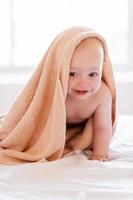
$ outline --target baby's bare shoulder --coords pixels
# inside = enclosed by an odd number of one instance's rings
[[[99,107],[99,105],[104,104],[108,102],[109,103],[110,102],[111,104],[112,98],[111,93],[109,88],[108,87],[105,83],[106,82],[102,81],[101,84],[99,91],[93,95],[95,96],[91,97],[93,98],[93,102],[95,102],[96,107]]]
[[[103,82],[102,80],[100,89],[98,93],[98,98],[102,100],[106,100],[111,99],[111,92],[108,86],[106,85],[104,81]]]
[[[99,107],[100,105],[104,105],[111,104],[112,100],[112,97],[111,92],[108,86],[102,81],[100,89],[97,95],[97,99]]]
[[[105,105],[108,106],[106,105],[111,105],[112,99],[111,93],[109,88],[108,87],[105,83],[105,82],[102,81],[101,84],[100,88],[97,93],[96,93],[92,96],[91,97],[91,101],[89,98],[88,102],[90,106],[91,103],[91,107],[93,111],[93,115],[97,110],[98,108],[105,107]]]

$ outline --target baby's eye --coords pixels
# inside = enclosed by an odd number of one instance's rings
[[[70,71],[69,76],[73,77],[77,77],[79,75],[75,72],[71,72]]]
[[[98,76],[98,73],[94,72],[93,72],[89,74],[90,77],[94,77]]]

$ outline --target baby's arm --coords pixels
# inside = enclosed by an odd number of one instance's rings
[[[94,117],[94,126],[93,145],[93,153],[90,159],[95,160],[95,159],[97,160],[106,161],[108,158],[108,150],[110,142],[112,135],[112,120],[111,116],[112,110],[111,112],[112,103],[112,99],[111,94],[107,86],[104,86],[100,95],[100,102],[95,112]]]

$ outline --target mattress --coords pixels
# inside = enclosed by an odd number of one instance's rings
[[[87,199],[94,200],[132,200],[133,198],[133,116],[122,115],[118,117],[118,121],[116,133],[113,138],[110,146],[109,153],[110,161],[108,162],[92,161],[88,160],[86,156],[82,152],[78,151],[66,157],[56,161],[37,163],[22,164],[15,166],[0,165],[0,200],[31,200],[76,200],[83,200]]]

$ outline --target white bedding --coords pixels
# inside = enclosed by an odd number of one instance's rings
[[[80,152],[76,154],[56,161],[44,163],[40,163],[26,164],[15,166],[10,166],[0,165],[0,200],[45,200],[83,200],[87,199],[92,200],[133,200],[133,116],[119,116],[117,130],[110,147],[110,155],[111,161],[108,162],[92,161],[87,160],[85,156]]]

